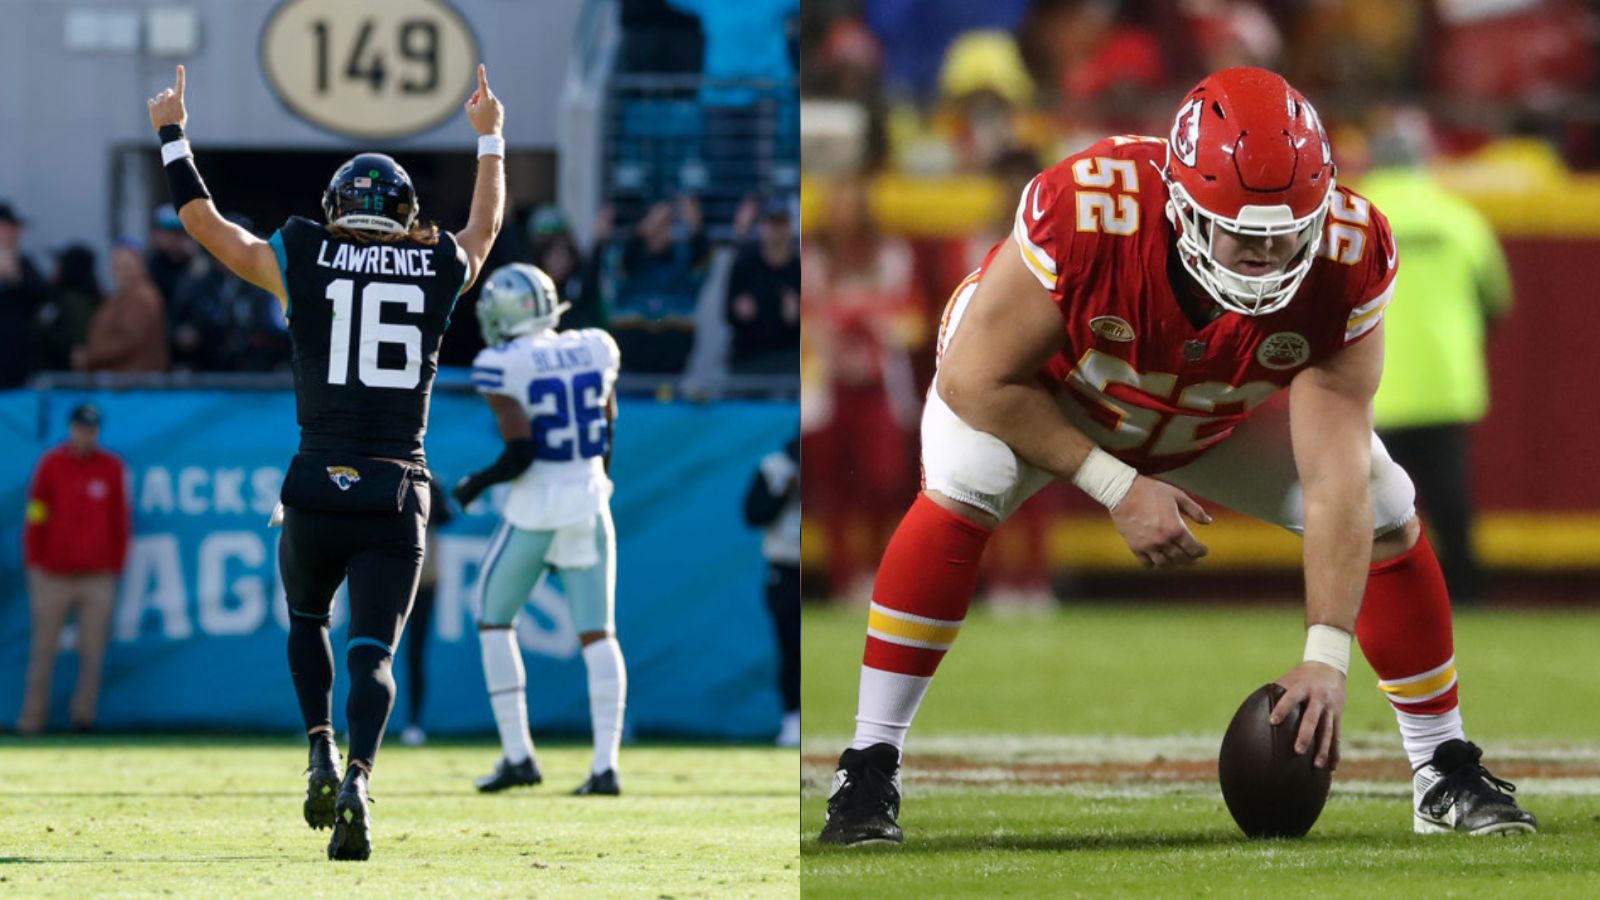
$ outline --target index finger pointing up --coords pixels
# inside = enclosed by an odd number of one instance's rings
[[[489,91],[486,75],[486,68],[484,64],[480,63],[478,69],[479,91],[486,95]]]
[[[180,100],[183,97],[185,85],[185,70],[183,65],[180,64],[176,66],[175,91]]]

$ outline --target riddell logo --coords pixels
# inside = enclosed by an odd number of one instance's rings
[[[1199,97],[1186,102],[1176,117],[1171,134],[1170,146],[1174,155],[1186,166],[1194,166],[1196,162],[1200,122],[1204,103]]]
[[[1131,342],[1134,338],[1134,332],[1130,324],[1121,318],[1114,316],[1102,316],[1091,319],[1089,324],[1092,331],[1099,336],[1108,340],[1120,342]]]

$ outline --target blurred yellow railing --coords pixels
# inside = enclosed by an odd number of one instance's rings
[[[1487,512],[1478,517],[1473,538],[1484,567],[1517,570],[1592,570],[1600,568],[1600,514]],[[1292,570],[1301,564],[1301,539],[1282,529],[1238,516],[1218,516],[1212,525],[1193,529],[1211,552],[1196,572]],[[1046,554],[1052,568],[1083,571],[1134,570],[1141,568],[1105,515],[1080,513],[1061,516],[1047,527]],[[803,526],[803,565],[825,567],[828,559],[821,522],[808,516]],[[1002,529],[987,552],[1005,555],[1017,550],[1003,546],[1008,533]]]
[[[1574,175],[1568,172],[1552,149],[1538,140],[1507,138],[1470,157],[1441,163],[1433,168],[1439,178],[1482,210],[1503,237],[1600,237],[1600,175]],[[972,175],[920,178],[890,173],[875,177],[870,190],[872,210],[884,230],[912,237],[952,237],[971,233],[977,225],[991,220],[1013,199],[1001,196],[1001,185],[991,177]],[[809,235],[826,220],[829,186],[821,179],[803,178],[801,193],[803,228]]]

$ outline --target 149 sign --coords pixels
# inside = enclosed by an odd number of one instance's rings
[[[359,138],[396,138],[428,130],[455,114],[473,86],[478,50],[473,35],[457,11],[441,0],[287,0],[273,11],[264,29],[261,47],[262,64],[273,91],[295,114],[323,129]]]

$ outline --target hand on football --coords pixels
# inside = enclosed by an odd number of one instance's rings
[[[184,103],[185,75],[184,65],[176,66],[175,82],[174,86],[163,90],[153,98],[147,100],[150,118],[153,128],[157,130],[166,125],[175,124],[186,128],[187,115]]]
[[[488,85],[485,66],[480,63],[478,67],[478,85],[472,96],[468,98],[464,107],[470,123],[479,135],[499,134],[503,128],[504,113],[502,105]]]
[[[1138,475],[1127,494],[1111,512],[1113,522],[1135,556],[1147,567],[1157,567],[1191,565],[1208,554],[1208,548],[1199,542],[1183,520],[1185,516],[1199,524],[1209,524],[1212,518],[1203,508],[1180,489],[1152,478]]]
[[[1277,682],[1287,690],[1272,712],[1270,721],[1277,725],[1289,710],[1303,702],[1305,706],[1295,744],[1296,753],[1302,753],[1314,749],[1316,753],[1314,763],[1318,768],[1336,769],[1340,758],[1339,742],[1340,726],[1345,699],[1345,675],[1327,664],[1307,661],[1298,665]]]

